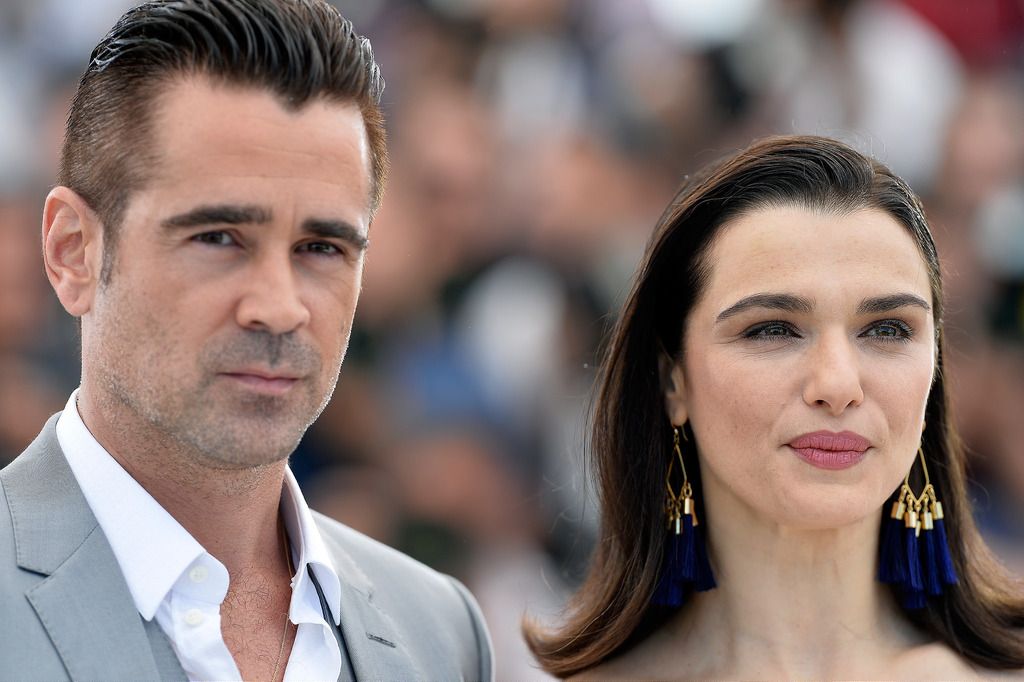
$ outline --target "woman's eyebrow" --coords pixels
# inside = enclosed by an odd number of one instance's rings
[[[810,313],[813,309],[813,301],[808,298],[791,294],[777,293],[759,293],[745,297],[720,313],[716,319],[716,324],[752,308],[762,308],[794,313]]]
[[[923,299],[915,294],[905,293],[897,293],[884,296],[863,299],[858,306],[857,311],[857,315],[874,314],[891,311],[906,306],[913,306],[922,308],[926,311],[931,311],[931,306]]]
[[[716,324],[750,309],[759,308],[794,313],[809,313],[813,311],[814,303],[812,299],[791,294],[777,293],[759,293],[745,297],[723,311],[716,317]],[[907,293],[896,293],[863,299],[859,304],[856,311],[858,315],[875,314],[886,312],[907,306],[919,307],[927,311],[931,311],[931,306],[918,295]]]

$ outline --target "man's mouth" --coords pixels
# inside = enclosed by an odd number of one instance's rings
[[[259,369],[242,369],[219,373],[220,375],[249,390],[267,395],[285,395],[296,383],[300,382],[301,377],[286,373],[270,372]]]

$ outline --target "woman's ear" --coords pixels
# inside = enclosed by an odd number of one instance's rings
[[[50,191],[44,205],[42,231],[44,266],[46,274],[63,307],[73,316],[80,317],[90,311],[99,281],[102,264],[102,225],[98,217],[82,197],[68,187],[59,186]]]
[[[659,366],[665,400],[666,412],[671,424],[678,426],[684,424],[688,418],[688,413],[686,399],[686,387],[682,361],[675,361],[666,354],[662,354],[659,358]]]

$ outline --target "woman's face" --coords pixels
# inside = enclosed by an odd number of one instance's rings
[[[867,208],[839,216],[797,206],[754,210],[722,227],[709,252],[710,276],[706,289],[686,321],[683,365],[673,368],[666,398],[669,415],[675,425],[689,419],[697,441],[705,493],[716,511],[737,503],[780,525],[808,528],[838,527],[875,514],[910,469],[919,444],[935,360],[935,334],[928,271],[909,231],[883,211]]]

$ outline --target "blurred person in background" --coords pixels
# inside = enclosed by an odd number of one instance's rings
[[[770,137],[720,161],[683,184],[656,227],[609,345],[595,411],[590,449],[600,488],[602,527],[590,574],[570,602],[565,624],[552,631],[527,624],[529,645],[549,672],[578,679],[913,678],[1019,677],[1024,671],[1024,583],[1012,580],[985,545],[972,520],[963,453],[951,415],[943,372],[942,287],[939,261],[920,202],[907,185],[884,166],[832,138]]]
[[[320,0],[162,0],[129,10],[95,49],[73,100],[61,155],[60,184],[48,194],[43,211],[44,269],[63,307],[81,321],[82,383],[23,453],[0,472],[0,585],[5,616],[0,621],[0,677],[14,679],[459,679],[487,680],[493,677],[489,637],[475,601],[460,583],[309,509],[287,462],[301,437],[330,400],[345,355],[360,286],[370,222],[380,202],[388,166],[380,99],[384,84],[369,45],[334,8]],[[7,323],[3,347],[16,343],[41,305],[29,298],[0,308]]]
[[[36,336],[44,326],[50,300],[46,293],[45,277],[38,267],[38,244],[36,232],[32,227],[36,221],[36,209],[24,195],[0,196],[0,467],[9,463],[38,432],[38,423],[45,422],[52,412],[52,406],[59,401],[59,391],[54,377],[29,360],[37,343]]]
[[[1018,575],[1024,575],[1024,451],[1021,447],[1020,433],[1024,382],[1020,361],[1024,337],[1024,308],[1021,304],[1021,284],[1024,280],[1024,81],[1020,74],[1003,68],[972,70],[948,133],[937,184],[929,201],[936,228],[936,240],[950,277],[947,324],[951,349],[946,373],[957,388],[959,425],[971,453],[972,492],[975,497],[979,525],[994,547]]]

